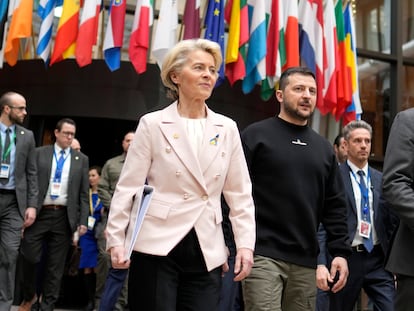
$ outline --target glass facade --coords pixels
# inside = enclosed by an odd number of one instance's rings
[[[402,14],[403,26],[402,30],[403,50],[403,57],[414,57],[414,0],[407,0],[402,2]]]
[[[361,103],[363,108],[362,120],[363,119],[368,122],[374,128],[372,147],[372,157],[380,161],[382,160],[385,150],[384,146],[386,145],[386,134],[389,130],[390,121],[389,104],[390,99],[389,95],[390,91],[390,67],[387,63],[372,59],[360,58],[358,60],[359,83]]]
[[[372,151],[372,159],[382,163],[391,124],[394,117],[397,112],[414,106],[414,0],[353,0],[357,40],[359,87],[363,113],[361,118],[372,125],[374,132]]]
[[[352,1],[354,10],[356,32],[357,36],[357,47],[360,48],[386,53],[390,53],[390,4],[391,0],[362,0],[360,1]]]

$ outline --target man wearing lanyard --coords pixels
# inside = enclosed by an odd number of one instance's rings
[[[59,295],[60,284],[63,274],[67,253],[71,244],[71,236],[77,229],[80,236],[84,234],[87,230],[89,207],[88,191],[89,187],[88,174],[89,165],[88,157],[82,153],[75,150],[70,147],[75,134],[76,128],[75,122],[71,119],[66,118],[59,120],[54,131],[56,139],[56,144],[37,148],[35,153],[38,170],[37,180],[39,187],[39,194],[38,203],[40,210],[37,218],[33,225],[25,230],[21,248],[23,272],[23,301],[18,310],[29,310],[36,299],[35,292],[36,263],[40,262],[43,242],[46,244],[46,269],[40,302],[40,310],[45,311],[53,310]]]
[[[368,160],[371,151],[372,127],[364,121],[352,121],[344,127],[343,131],[348,159],[340,168],[347,196],[348,216],[348,228],[352,243],[353,254],[348,258],[349,274],[346,286],[339,293],[330,293],[330,310],[341,311],[352,311],[363,288],[374,305],[375,310],[389,311],[393,310],[394,282],[392,274],[384,269],[385,257],[388,250],[389,240],[398,220],[391,212],[382,197],[382,174],[368,165]],[[326,263],[318,262],[318,269],[325,269],[325,273],[329,273],[327,268],[323,268]],[[316,282],[322,282],[327,278],[321,278]],[[327,288],[327,284],[317,284]]]
[[[37,198],[38,194],[36,165],[34,156],[35,140],[32,132],[21,126],[26,115],[26,99],[21,95],[14,92],[7,92],[0,97],[0,158],[1,162],[0,179],[0,310],[11,310],[14,294],[16,264],[21,238],[22,229],[31,226],[36,217]]]

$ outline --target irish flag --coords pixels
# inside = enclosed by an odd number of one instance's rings
[[[17,62],[18,55],[20,44],[20,39],[30,37],[32,32],[32,20],[33,0],[12,0],[9,4],[9,12],[12,12],[12,17],[8,34],[5,48],[4,53],[4,57],[7,62],[10,66],[14,66]]]

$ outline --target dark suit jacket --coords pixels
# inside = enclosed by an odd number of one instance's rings
[[[394,213],[392,213],[382,196],[382,186],[381,182],[383,174],[369,166],[370,172],[371,186],[373,193],[373,202],[374,218],[373,222],[379,241],[384,253],[387,254],[389,246],[389,242],[393,232],[398,222],[398,220]],[[350,176],[350,167],[345,163],[340,165],[340,171],[344,184],[348,209],[347,217],[348,231],[351,244],[358,229],[358,223],[357,212],[351,177]],[[326,249],[322,241],[326,238],[326,232],[320,231],[318,237],[320,240],[320,254],[318,258],[318,264],[326,264],[326,259],[324,263],[324,258],[327,258]]]
[[[83,225],[87,226],[87,220],[89,212],[89,183],[88,176],[89,164],[88,157],[82,153],[71,148],[71,159],[68,186],[67,213],[72,233],[76,230],[78,225]],[[38,176],[39,196],[38,202],[39,212],[48,190],[53,159],[54,145],[45,146],[36,148],[36,161],[38,169]]]
[[[383,174],[369,166],[371,182],[371,189],[373,192],[373,202],[374,218],[373,222],[379,241],[384,253],[387,254],[389,245],[389,241],[396,224],[396,217],[391,213],[389,208],[382,196],[382,175]],[[348,206],[348,230],[350,237],[351,243],[356,233],[358,224],[355,199],[350,174],[350,170],[348,165],[345,163],[340,166],[340,170],[344,183]]]
[[[396,274],[400,274],[414,277],[414,271],[414,181],[414,109],[412,108],[398,113],[393,122],[389,137],[384,161],[383,176],[383,186],[384,196],[400,219],[400,224],[393,240],[389,257],[386,266],[388,270]]]
[[[15,129],[16,133],[15,172],[14,170],[16,195],[20,214],[24,218],[25,211],[27,207],[38,207],[38,195],[37,172],[36,163],[34,154],[35,146],[35,142],[33,132],[17,124]]]

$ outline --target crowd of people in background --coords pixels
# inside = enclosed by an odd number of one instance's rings
[[[374,310],[391,311],[409,311],[414,304],[413,232],[414,222],[414,108],[398,113],[392,127],[385,156],[383,174],[369,165],[373,132],[366,121],[353,121],[345,126],[332,145],[308,126],[309,120],[315,110],[317,86],[313,72],[305,67],[292,67],[282,73],[276,95],[280,108],[279,115],[249,125],[240,134],[235,121],[211,110],[205,102],[212,94],[222,60],[219,46],[207,39],[180,41],[165,57],[160,75],[172,101],[165,109],[145,114],[139,121],[137,129],[124,134],[121,154],[108,160],[103,167],[91,166],[76,137],[76,122],[68,117],[58,120],[54,132],[54,144],[35,148],[34,134],[21,125],[27,113],[26,99],[18,93],[8,92],[0,96],[0,157],[0,311],[8,311],[19,296],[19,311],[39,310],[52,311],[58,300],[67,257],[72,244],[80,248],[80,260],[77,267],[81,272],[87,299],[83,310],[120,311],[214,310],[353,311],[363,288]],[[130,258],[126,254],[126,246],[131,243],[126,233],[131,223],[131,206],[147,184],[155,189]],[[116,296],[113,285],[109,279],[118,279]],[[44,273],[38,273],[42,261]]]

